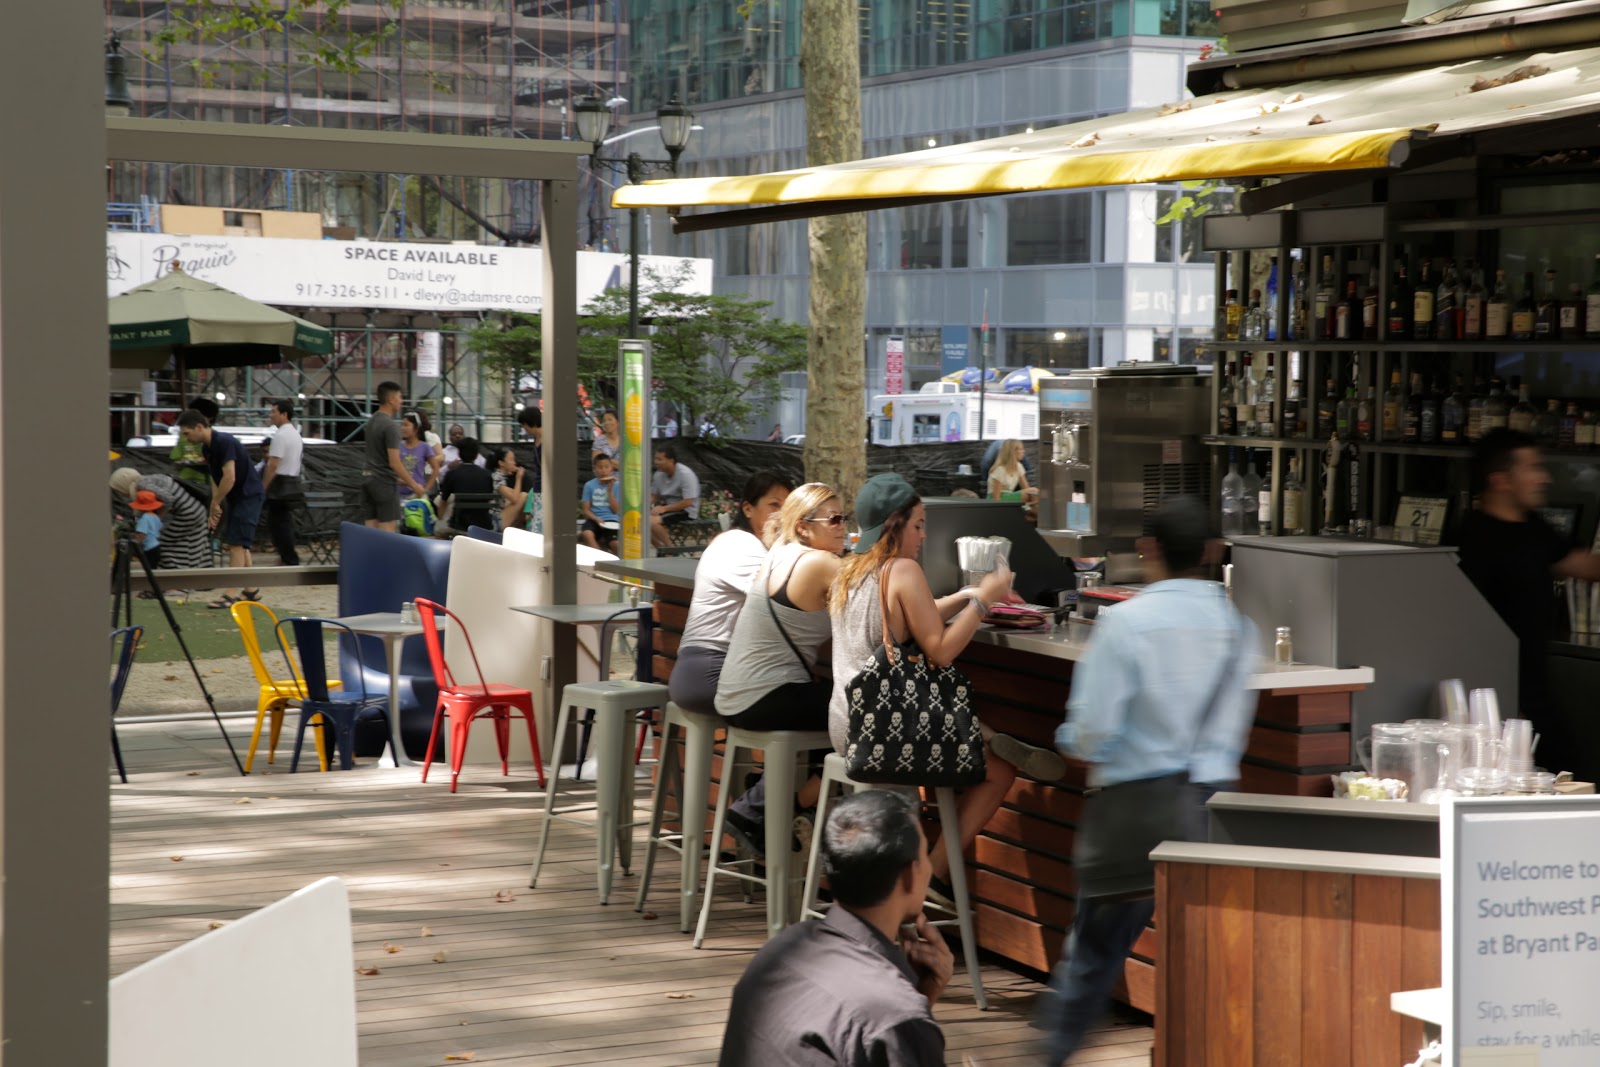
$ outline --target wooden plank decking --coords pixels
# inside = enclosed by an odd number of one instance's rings
[[[761,940],[763,911],[722,890],[706,949],[697,952],[676,928],[676,856],[663,852],[646,920],[632,909],[643,852],[636,853],[634,876],[620,879],[608,908],[595,903],[593,837],[581,826],[557,823],[539,890],[527,889],[528,866],[536,843],[538,791],[530,768],[503,779],[491,770],[469,767],[454,797],[443,772],[423,786],[414,770],[358,769],[349,773],[287,775],[287,751],[271,775],[236,776],[211,722],[127,725],[120,734],[132,782],[113,785],[111,972],[119,973],[329,874],[345,878],[351,894],[357,964],[378,966],[380,974],[357,977],[363,1067],[414,1067],[447,1063],[446,1055],[475,1053],[474,1063],[529,1067],[603,1063],[641,1067],[716,1063],[732,986]],[[1040,1063],[1029,1018],[1039,985],[992,965],[984,972],[992,1008],[978,1012],[960,967],[937,1012],[955,1065],[965,1053],[986,1067]],[[1145,1067],[1152,1033],[1142,1026],[1114,1022],[1071,1062],[1109,1067]],[[242,751],[249,734],[234,720],[229,724]],[[261,1020],[263,1027],[294,1025],[292,1016]]]

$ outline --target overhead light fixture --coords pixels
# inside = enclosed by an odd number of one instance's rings
[[[1034,126],[1030,125],[1025,128],[1025,134],[1030,134],[1034,133]]]
[[[215,400],[220,403],[225,401],[227,398],[227,394],[223,391],[219,390],[214,393]]]
[[[442,403],[447,406],[453,404],[453,398],[447,395],[442,397]]]
[[[694,128],[694,113],[682,104],[675,93],[668,102],[657,109],[657,118],[662,142],[675,166],[678,158],[688,145]]]
[[[1060,342],[1067,339],[1067,332],[1062,330],[1056,330],[1053,335],[1053,340]]]
[[[302,392],[297,394],[297,398],[300,400],[307,400],[307,395]]]
[[[514,410],[519,411],[523,410],[525,406],[522,402],[517,402],[513,404]]]
[[[927,139],[927,147],[932,148],[937,146],[937,139],[931,137]]]
[[[612,112],[605,102],[598,95],[588,94],[578,99],[573,106],[573,110],[579,138],[590,143],[597,154],[600,146],[611,126]]]

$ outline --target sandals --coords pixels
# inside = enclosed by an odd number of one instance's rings
[[[241,589],[241,595],[238,599],[246,601],[260,601],[260,588],[253,589]]]
[[[245,597],[234,596],[230,594],[225,594],[207,603],[207,607],[211,609],[222,610],[230,608],[233,604],[238,603],[246,599]]]

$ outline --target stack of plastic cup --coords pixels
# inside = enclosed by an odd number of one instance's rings
[[[1503,735],[1506,769],[1509,774],[1525,773],[1534,770],[1532,751],[1532,724],[1530,720],[1517,718],[1505,720],[1503,727]]]
[[[1468,702],[1470,725],[1487,728],[1491,738],[1498,740],[1502,736],[1501,720],[1496,690],[1485,688],[1471,691]]]
[[[1468,701],[1465,687],[1462,679],[1451,679],[1439,682],[1439,699],[1441,716],[1447,723],[1464,724],[1470,722]]]

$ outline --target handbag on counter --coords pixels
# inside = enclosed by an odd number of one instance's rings
[[[1151,897],[1155,888],[1154,864],[1148,855],[1165,840],[1187,840],[1186,808],[1191,790],[1187,770],[1173,774],[1124,782],[1094,790],[1086,796],[1076,830],[1073,857],[1078,899],[1109,898],[1130,900]],[[1231,656],[1225,660],[1198,724],[1197,737],[1207,728],[1237,661]],[[1240,656],[1245,651],[1241,639]]]
[[[984,741],[973,703],[975,693],[968,679],[953,666],[935,667],[910,640],[905,648],[894,644],[888,626],[887,581],[891,560],[879,572],[879,591],[882,640],[871,661],[847,685],[846,765],[850,778],[866,783],[932,787],[968,787],[983,781],[986,776]]]

